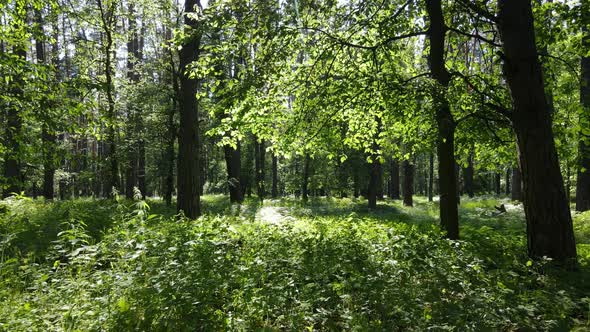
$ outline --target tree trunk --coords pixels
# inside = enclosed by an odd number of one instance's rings
[[[271,194],[273,199],[279,198],[278,197],[278,157],[274,154],[273,153],[272,160],[272,189]]]
[[[199,22],[185,16],[184,23],[191,28],[193,33],[180,50],[180,90],[181,96],[180,107],[179,147],[177,181],[177,210],[184,212],[185,216],[191,219],[195,219],[201,214],[200,201],[200,177],[199,152],[200,148],[198,103],[195,95],[199,85],[197,80],[189,78],[188,70],[191,63],[198,59],[201,36],[199,30]],[[195,13],[195,6],[201,7],[200,0],[185,0],[185,13]]]
[[[511,199],[517,201],[521,201],[523,200],[522,189],[522,179],[519,167],[517,166],[512,168],[512,178]]]
[[[433,78],[437,81],[444,91],[435,91],[434,96],[436,113],[435,115],[438,128],[437,147],[439,166],[440,215],[441,225],[449,239],[458,239],[459,235],[457,191],[454,152],[454,134],[456,126],[445,94],[449,84],[450,76],[445,66],[445,36],[447,28],[445,24],[440,0],[426,0],[426,6],[430,22],[429,35],[430,44],[429,63]]]
[[[303,202],[307,202],[308,200],[308,185],[310,169],[310,165],[311,159],[309,155],[310,154],[305,154],[302,184],[302,198]]]
[[[384,200],[384,196],[383,179],[383,168],[381,163],[379,161],[378,164],[378,169],[377,188],[377,199],[380,200]]]
[[[263,201],[265,196],[265,186],[264,182],[265,178],[265,144],[264,140],[259,141],[255,138],[255,164],[257,192],[258,198],[261,201]]]
[[[359,172],[355,167],[353,170],[353,197],[355,198],[359,198],[360,194],[360,179]]]
[[[44,117],[42,125],[42,132],[41,136],[42,140],[43,164],[43,196],[48,200],[52,200],[54,197],[54,186],[55,162],[55,144],[56,138],[50,125],[51,123],[50,119]],[[44,39],[43,28],[44,24],[41,11],[38,8],[35,12],[35,19],[41,35],[37,36],[36,45],[36,50],[38,63],[46,66],[47,62],[44,46],[43,37]],[[58,63],[57,55],[58,50],[57,39],[54,42],[52,52],[53,60],[56,70]],[[48,104],[47,100],[43,97],[41,107],[45,108],[53,106]],[[57,28],[54,24],[53,29]],[[57,34],[56,30],[53,35]]]
[[[528,255],[533,258],[547,256],[570,265],[576,262],[576,249],[571,216],[566,196],[553,136],[550,114],[544,89],[542,73],[536,50],[532,11],[530,0],[498,0],[498,28],[503,43],[504,61],[503,71],[512,97],[513,109],[512,121],[517,140],[524,187],[524,204],[527,223]]]
[[[241,149],[240,142],[237,142],[236,149],[229,145],[224,145],[224,152],[226,164],[227,172],[227,178],[230,196],[230,203],[242,203],[244,198],[240,182],[241,174]]]
[[[413,197],[414,175],[414,165],[408,160],[404,160],[402,164],[403,172],[403,184],[402,188],[403,192],[402,194],[403,198],[403,205],[411,207],[413,206]]]
[[[429,156],[429,160],[428,189],[428,201],[431,202],[433,201],[433,197],[434,171],[434,154],[430,152]]]
[[[579,135],[580,135],[578,149],[579,149],[576,194],[576,210],[580,212],[590,210],[590,132],[587,131],[590,126],[590,57],[581,57],[581,74],[580,97],[581,104],[583,109],[579,120],[579,124],[581,129]],[[583,43],[590,46],[590,32],[584,28],[584,36]]]
[[[380,162],[378,161],[376,157],[372,157],[372,162],[368,165],[369,171],[369,181],[367,190],[368,208],[372,209],[376,208],[376,204],[378,196],[381,166]]]
[[[114,189],[119,188],[118,167],[118,163],[115,137],[116,135],[116,119],[114,93],[113,72],[113,61],[112,56],[114,43],[112,34],[115,22],[114,4],[106,3],[105,5],[102,0],[97,0],[100,12],[101,25],[103,34],[102,46],[105,59],[104,68],[106,81],[105,84],[107,101],[106,128],[106,140],[108,147],[106,151],[105,159],[108,163],[109,167],[106,173],[105,186],[105,195],[111,197]]]
[[[174,190],[174,182],[175,144],[177,137],[176,127],[174,121],[174,117],[178,109],[178,103],[180,96],[180,89],[178,79],[178,74],[174,60],[173,48],[171,46],[169,51],[170,63],[170,69],[171,81],[173,92],[171,100],[172,104],[170,109],[167,114],[166,128],[167,132],[166,150],[165,154],[166,158],[165,162],[166,170],[164,192],[164,199],[167,206],[172,206],[172,198]],[[167,28],[167,40],[171,40],[170,30]]]
[[[494,175],[494,183],[495,191],[496,195],[500,195],[501,193],[501,174],[498,172],[497,171]]]
[[[458,164],[455,160],[455,171],[456,177],[455,175],[456,181],[456,190],[457,204],[460,204],[461,200],[461,196],[462,192],[461,193],[460,179],[460,175],[459,175],[461,167],[460,168],[459,162]]]
[[[399,162],[394,158],[392,158],[390,165],[390,171],[391,191],[390,198],[398,200],[401,198],[400,195],[400,177]]]
[[[467,167],[463,168],[464,188],[464,192],[471,198],[475,197],[474,196],[474,173],[473,156],[469,155],[468,159],[468,163]]]
[[[509,196],[511,193],[511,184],[510,182],[512,173],[510,168],[509,166],[506,170],[505,175],[505,192],[506,196]]]

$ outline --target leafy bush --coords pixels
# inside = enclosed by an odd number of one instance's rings
[[[583,299],[584,290],[570,287],[585,276],[585,270],[565,276],[554,273],[548,262],[531,262],[526,258],[524,237],[513,233],[521,221],[506,219],[508,233],[485,225],[492,220],[468,220],[463,241],[444,240],[434,220],[427,221],[428,211],[415,222],[400,222],[395,219],[411,219],[400,206],[382,206],[380,211],[367,213],[350,202],[317,202],[312,204],[311,213],[294,203],[286,202],[290,213],[298,217],[270,223],[252,217],[207,215],[195,221],[149,214],[149,204],[120,202],[111,208],[104,234],[95,238],[93,218],[81,218],[73,213],[57,224],[59,229],[41,261],[5,252],[0,263],[0,330],[13,331],[61,330],[82,331],[309,330],[480,330],[484,329],[511,330],[521,329],[544,330],[567,329],[575,322],[581,327],[587,320],[588,299]],[[43,203],[25,201],[8,203],[14,216],[38,214]],[[94,201],[95,209],[106,203]],[[60,209],[50,204],[49,212]],[[75,201],[66,204],[86,204]]]

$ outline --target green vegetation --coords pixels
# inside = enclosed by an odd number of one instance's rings
[[[587,213],[574,216],[581,270],[569,273],[554,269],[549,261],[531,261],[526,255],[525,223],[521,208],[512,208],[505,214],[496,215],[494,198],[465,200],[460,211],[465,235],[461,241],[444,240],[435,218],[438,205],[418,196],[414,208],[407,208],[395,201],[381,202],[376,210],[367,210],[365,202],[347,199],[312,198],[308,205],[289,198],[261,203],[249,199],[241,207],[228,205],[224,196],[204,196],[204,209],[209,213],[195,221],[173,216],[175,212],[158,201],[117,201],[86,199],[50,203],[18,197],[0,202],[1,259],[0,264],[0,331],[94,331],[293,330],[473,330],[565,330],[574,326],[580,330],[589,328],[590,217]]]
[[[590,329],[590,0],[0,0],[0,331],[316,331],[336,330],[377,331],[554,331]]]

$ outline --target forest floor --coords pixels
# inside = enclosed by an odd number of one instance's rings
[[[492,197],[462,200],[460,208],[461,222],[461,241],[450,241],[443,238],[437,225],[438,204],[417,196],[414,207],[403,207],[399,201],[380,201],[376,210],[367,210],[365,200],[313,198],[306,204],[294,198],[267,200],[262,204],[250,198],[242,206],[229,206],[226,196],[206,196],[203,200],[204,216],[193,222],[176,217],[173,209],[158,201],[137,202],[82,199],[50,203],[21,197],[0,201],[0,331],[91,331],[298,330],[497,330],[590,330],[590,213],[573,215],[581,269],[573,272],[561,271],[548,260],[534,262],[527,259],[524,216],[520,204]],[[501,214],[493,207],[504,203],[508,212]]]

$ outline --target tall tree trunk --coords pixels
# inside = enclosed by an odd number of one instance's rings
[[[311,159],[309,154],[305,154],[304,161],[303,177],[302,182],[302,198],[303,202],[307,202],[308,200],[308,185]]]
[[[271,194],[273,199],[279,198],[278,197],[278,159],[277,155],[273,154],[272,157],[272,189]]]
[[[360,178],[358,169],[354,168],[353,169],[353,197],[355,198],[359,198],[360,194]]]
[[[512,168],[512,178],[511,199],[515,201],[522,201],[523,199],[522,188],[522,179],[520,170],[518,165]]]
[[[402,187],[403,193],[402,192],[403,200],[403,205],[411,207],[413,206],[413,197],[414,177],[414,173],[415,169],[413,164],[408,160],[404,160],[402,164],[403,172],[403,183]]]
[[[455,175],[456,181],[456,190],[457,204],[460,204],[461,200],[461,194],[462,194],[460,182],[460,175],[459,175],[461,167],[460,167],[459,163],[455,161],[455,171],[456,177]]]
[[[41,136],[42,140],[43,162],[43,196],[48,200],[52,200],[54,197],[54,188],[55,160],[55,144],[56,138],[51,127],[51,120],[44,117],[42,125],[42,132]],[[44,38],[43,29],[44,25],[41,10],[37,9],[35,12],[35,19],[38,26],[39,32],[41,35],[37,37],[36,44],[36,50],[38,63],[46,66],[47,62],[43,39]],[[58,59],[58,51],[57,38],[56,38],[53,45],[52,54],[55,73],[57,73]],[[42,107],[43,108],[51,107],[45,98],[43,98]],[[54,33],[54,37],[56,37],[58,32],[55,29]],[[52,28],[57,29],[56,24]]]
[[[428,185],[428,201],[431,202],[433,201],[433,195],[434,173],[434,154],[430,152],[429,157],[429,164]]]
[[[368,165],[369,171],[369,181],[367,190],[368,208],[372,209],[376,208],[376,204],[378,195],[380,175],[381,164],[374,155],[372,162]]]
[[[398,200],[401,198],[400,195],[400,175],[399,162],[394,158],[392,158],[390,165],[390,173],[391,189],[391,193],[390,198]]]
[[[463,170],[464,186],[464,190],[467,195],[471,198],[475,197],[474,196],[474,173],[473,156],[470,154],[468,158],[468,165]]]
[[[426,0],[426,6],[430,22],[429,34],[430,48],[428,59],[433,78],[439,83],[443,91],[434,91],[435,109],[435,115],[438,129],[437,144],[439,170],[440,210],[440,223],[449,239],[459,239],[459,233],[457,191],[454,152],[454,134],[456,126],[445,94],[450,81],[450,76],[445,66],[445,36],[447,29],[445,24],[440,0]]]
[[[500,195],[501,193],[501,175],[499,172],[495,172],[494,177],[494,187],[496,195]]]
[[[164,199],[168,207],[172,204],[172,198],[174,190],[174,174],[175,152],[175,148],[174,146],[177,139],[177,129],[174,121],[174,117],[178,109],[178,102],[180,97],[180,88],[178,80],[178,73],[174,59],[173,47],[169,47],[169,55],[170,59],[169,61],[171,81],[173,92],[171,98],[171,107],[167,113],[166,129],[167,131],[166,150],[165,154],[166,162],[165,161],[166,169],[164,192]],[[167,28],[167,40],[171,40],[170,30]]]
[[[383,179],[383,168],[381,163],[379,161],[378,169],[379,173],[378,173],[377,192],[377,199],[380,200],[384,200],[384,196]]]
[[[200,148],[199,161],[200,168],[199,175],[199,195],[203,197],[204,193],[205,185],[207,181],[208,172],[209,168],[209,162],[211,146],[207,144],[202,144]],[[202,135],[198,141],[203,142]]]
[[[228,179],[228,183],[230,195],[230,203],[242,203],[244,198],[240,182],[241,174],[241,149],[240,142],[237,142],[236,149],[229,145],[224,145],[224,152],[226,164]]]
[[[199,30],[199,22],[194,20],[187,15],[184,20],[184,24],[191,28],[191,34],[180,51],[180,87],[181,97],[179,137],[179,147],[177,181],[177,210],[182,211],[189,219],[194,219],[201,214],[200,199],[200,176],[199,154],[200,146],[198,104],[196,94],[199,84],[197,80],[190,78],[188,72],[190,64],[198,59],[201,36]],[[196,11],[196,7],[201,8],[200,0],[185,0],[185,13],[190,14]]]
[[[503,71],[508,84],[513,104],[512,122],[517,141],[524,188],[524,202],[527,225],[528,251],[529,256],[535,258],[547,256],[570,265],[576,262],[576,249],[572,221],[563,183],[553,136],[550,113],[545,93],[541,68],[536,49],[531,0],[498,0],[498,28],[503,43],[504,61]]]
[[[590,128],[590,57],[581,57],[581,73],[580,100],[582,107],[581,115],[579,119],[580,134],[578,149],[578,165],[576,193],[576,211],[585,211],[590,210],[590,134],[587,129]],[[590,31],[584,29],[583,42],[587,50],[590,45]],[[586,13],[590,10],[590,6],[586,6],[587,10]],[[590,14],[585,15],[590,19]]]
[[[126,194],[128,198],[133,198],[133,189],[136,185],[141,193],[143,199],[146,195],[145,170],[145,145],[142,130],[144,126],[141,109],[136,106],[135,96],[128,96],[130,105],[128,108],[128,143],[129,149],[127,152],[129,157],[126,173]],[[143,44],[140,40],[137,29],[137,20],[134,6],[131,2],[129,5],[129,29],[130,35],[127,44],[127,77],[132,85],[137,85],[140,80],[140,74],[137,70],[135,64],[141,61],[143,52],[142,48]],[[145,23],[142,27],[142,32],[144,31]]]
[[[148,193],[146,177],[147,177],[146,168],[146,160],[145,137],[143,129],[145,127],[144,122],[144,116],[141,108],[136,111],[138,111],[138,115],[136,118],[136,135],[138,140],[137,143],[137,153],[138,162],[137,177],[138,187],[142,195],[142,199],[145,199],[147,195],[152,197],[153,193]],[[142,24],[139,36],[140,35],[137,46],[134,53],[134,58],[138,61],[143,61],[144,37],[146,34],[146,24],[144,20],[142,20]],[[135,81],[139,84],[140,76],[139,71],[135,70]]]
[[[104,68],[106,81],[105,84],[107,101],[106,128],[106,140],[108,147],[105,159],[109,164],[109,168],[106,173],[105,186],[107,196],[112,196],[112,190],[119,187],[117,150],[116,141],[116,116],[114,95],[113,72],[113,60],[112,56],[114,43],[113,38],[113,31],[115,23],[115,5],[111,3],[103,3],[103,0],[97,0],[99,8],[103,35],[102,46],[105,58]]]
[[[511,182],[510,184],[512,172],[510,167],[509,166],[506,170],[505,175],[505,192],[506,196],[509,196],[511,193]]]
[[[259,141],[255,138],[255,164],[257,192],[258,198],[261,201],[263,201],[265,196],[265,186],[264,182],[265,178],[265,144],[264,140]]]

